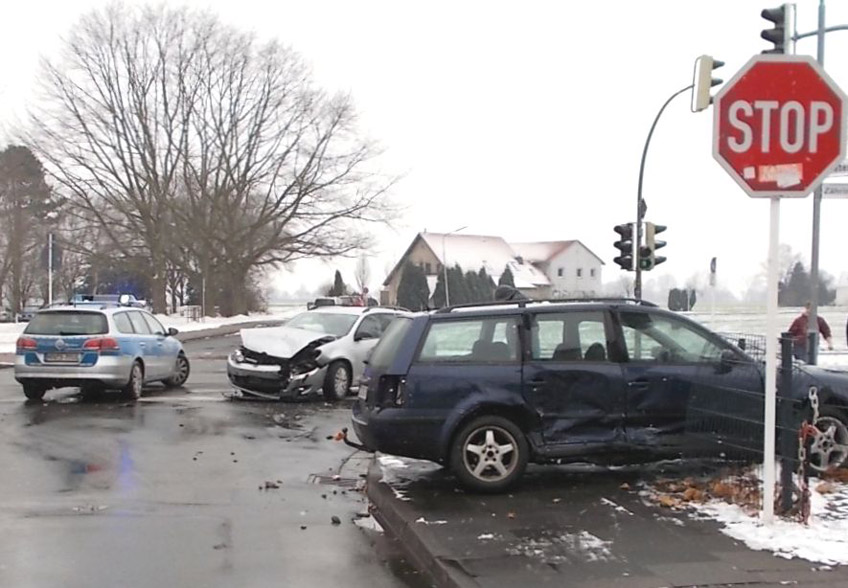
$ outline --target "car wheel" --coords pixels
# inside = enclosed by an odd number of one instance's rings
[[[41,400],[46,392],[46,388],[42,386],[35,384],[26,384],[26,383],[22,385],[23,389],[25,395],[28,400]]]
[[[848,417],[845,412],[831,407],[823,407],[815,424],[818,433],[814,438],[809,449],[809,455],[810,467],[817,472],[822,472],[844,466],[848,460]]]
[[[122,388],[122,393],[132,399],[137,399],[141,397],[143,384],[143,368],[139,362],[135,362],[132,367],[128,383]]]
[[[190,374],[190,365],[189,361],[185,355],[181,353],[176,359],[174,375],[163,381],[164,385],[169,388],[174,388],[183,386]]]
[[[500,492],[512,485],[521,477],[527,465],[529,450],[525,435],[515,423],[503,417],[489,415],[476,418],[466,425],[456,436],[451,448],[450,465],[462,485],[472,490],[484,492]]]
[[[351,381],[351,373],[348,364],[342,361],[335,361],[330,365],[326,375],[323,387],[324,398],[329,401],[336,401],[344,399],[349,393]]]

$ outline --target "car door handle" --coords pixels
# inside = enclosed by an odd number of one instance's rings
[[[140,341],[139,346],[143,348],[144,347],[146,347],[146,343],[145,342],[141,342]]]
[[[533,378],[528,381],[529,384],[534,385],[541,385],[546,383],[546,380],[543,378]]]
[[[650,385],[650,381],[646,379],[637,379],[628,383],[628,388],[636,390],[643,390],[647,389]]]

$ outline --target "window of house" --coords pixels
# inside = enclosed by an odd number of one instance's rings
[[[564,268],[560,267],[559,267],[557,271],[557,276],[559,277],[563,277],[564,273]]]
[[[590,277],[594,278],[596,274],[596,270],[593,268],[591,269],[590,270]]]
[[[581,278],[582,276],[582,268],[578,268],[576,271],[576,274],[578,278]]]
[[[425,272],[427,275],[431,275],[431,265],[428,261],[426,264],[425,262]]]

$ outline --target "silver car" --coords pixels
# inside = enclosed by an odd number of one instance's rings
[[[376,344],[386,327],[400,311],[391,308],[369,307],[327,306],[307,311],[292,317],[283,326],[241,330],[242,346],[230,354],[227,363],[228,377],[233,387],[241,393],[272,399],[296,399],[321,392],[330,401],[342,399],[357,387],[363,371],[366,357]]]
[[[17,341],[14,371],[15,379],[22,385],[25,396],[31,400],[40,399],[49,388],[80,387],[84,394],[99,391],[106,388],[119,389],[132,398],[141,397],[143,384],[160,380],[168,387],[181,387],[189,377],[190,365],[180,341],[175,338],[177,330],[173,328],[166,329],[153,315],[141,309],[88,304],[83,306],[57,306],[37,312]]]

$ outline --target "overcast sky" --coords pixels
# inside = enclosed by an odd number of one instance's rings
[[[330,90],[349,91],[357,104],[363,131],[387,149],[382,165],[387,172],[404,174],[393,195],[407,210],[393,227],[377,231],[371,266],[373,290],[419,231],[447,232],[467,224],[466,233],[496,235],[515,241],[579,239],[604,260],[604,282],[616,281],[622,271],[613,262],[614,224],[634,220],[639,163],[647,133],[660,106],[673,92],[690,84],[695,57],[705,53],[727,62],[720,74],[726,81],[753,55],[770,46],[758,36],[767,23],[758,13],[779,4],[749,0],[676,0],[549,2],[444,1],[414,2],[352,0],[208,0],[184,3],[214,9],[224,21],[288,43],[313,66],[315,80]],[[681,283],[708,270],[710,257],[718,257],[719,283],[740,293],[761,270],[767,254],[769,200],[750,199],[711,157],[712,109],[692,115],[687,93],[671,103],[659,123],[648,154],[643,193],[648,205],[646,220],[669,226],[665,233],[667,262],[646,276],[650,280],[669,273]],[[82,12],[107,3],[102,0],[6,1],[0,27],[0,107],[7,130],[32,94],[39,56],[55,50],[62,36]],[[848,271],[847,200],[825,200],[822,207],[820,267],[837,278]],[[781,239],[809,263],[812,234],[812,198],[782,201]],[[337,266],[352,283],[354,261],[301,264],[294,273],[281,272],[276,284],[291,291],[330,280]],[[828,34],[824,67],[836,82],[848,90],[848,31]],[[816,28],[818,0],[797,1],[798,31],[805,32]],[[827,25],[848,24],[848,1],[829,0]],[[796,52],[815,56],[816,40],[800,40]]]

